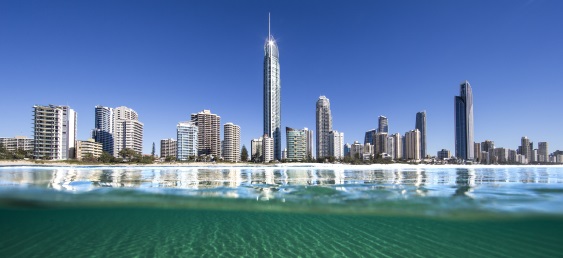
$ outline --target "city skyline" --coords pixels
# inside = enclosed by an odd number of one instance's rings
[[[512,3],[491,3],[495,9],[484,2],[434,5],[436,17],[412,11],[419,4],[411,2],[410,9],[394,4],[366,4],[365,8],[325,4],[323,10],[342,13],[341,18],[322,13],[310,18],[306,12],[317,7],[305,3],[302,11],[295,11],[290,4],[271,5],[261,4],[247,11],[235,6],[239,14],[226,14],[234,4],[225,3],[217,10],[206,4],[177,6],[170,4],[157,5],[156,9],[171,16],[166,19],[143,4],[136,5],[127,17],[142,24],[118,23],[113,30],[106,24],[97,24],[96,14],[103,13],[102,9],[83,4],[53,6],[40,2],[37,8],[28,8],[16,3],[0,3],[0,22],[18,25],[0,28],[0,35],[11,40],[0,42],[0,54],[3,58],[0,69],[7,72],[0,79],[0,85],[7,96],[14,96],[2,102],[4,120],[11,121],[0,132],[1,137],[32,136],[29,124],[31,105],[68,105],[78,112],[77,140],[86,140],[94,128],[94,106],[126,106],[136,110],[144,124],[143,152],[149,153],[152,143],[175,136],[177,122],[188,120],[190,113],[208,109],[241,127],[241,144],[249,148],[250,140],[261,136],[261,87],[263,63],[260,54],[266,33],[264,27],[266,13],[271,10],[284,68],[283,119],[280,127],[315,128],[313,103],[320,94],[331,99],[334,127],[346,133],[346,142],[362,141],[365,131],[377,127],[377,118],[381,115],[388,117],[392,132],[404,132],[412,129],[414,113],[427,110],[427,153],[431,155],[442,149],[454,150],[452,96],[457,94],[459,81],[470,80],[475,96],[475,143],[490,139],[498,146],[514,149],[519,145],[518,141],[524,134],[535,142],[549,142],[550,151],[562,149],[561,123],[557,111],[556,94],[552,94],[561,83],[557,76],[561,70],[561,35],[556,35],[554,23],[561,20],[552,12],[561,4],[550,2],[531,3],[516,1]],[[218,47],[227,47],[226,70],[222,70],[228,82],[205,74],[215,71],[212,64],[193,51],[198,51],[207,56],[214,56]],[[484,20],[468,22],[451,19],[452,25],[439,24],[455,10],[461,10],[465,14],[483,13]],[[85,15],[80,20],[91,34],[73,34],[76,25],[69,22],[77,15]],[[360,53],[353,49],[370,40],[375,48]],[[208,44],[216,39],[216,35],[233,39],[226,45]],[[398,95],[394,101],[374,97],[379,92]],[[58,33],[42,37],[41,29],[56,28]],[[417,34],[413,20],[424,20],[421,33]],[[177,36],[182,27],[191,29],[190,37]],[[396,31],[415,36],[414,43],[398,35]],[[85,89],[95,89],[118,96],[88,93]],[[453,43],[446,38],[457,38],[463,34],[465,42]],[[102,62],[100,58],[115,53],[111,63]],[[194,6],[203,10],[201,16],[187,9]],[[97,47],[86,42],[92,37],[99,37],[93,43],[103,43]],[[118,16],[110,11],[108,19],[115,22]],[[525,99],[526,105],[516,105],[516,99]],[[219,87],[210,94],[201,90]],[[154,18],[143,23],[140,18],[147,16]],[[440,37],[433,33],[441,30],[447,33]],[[401,23],[401,16],[414,16]],[[157,34],[163,39],[147,40]],[[521,127],[522,121],[535,126]],[[23,30],[30,31],[25,36],[17,33]],[[170,68],[166,62],[180,66]],[[376,15],[389,10],[389,15]],[[390,58],[397,51],[404,51],[400,54]],[[189,13],[185,18],[179,10]],[[174,49],[175,57],[166,47]],[[165,33],[156,31],[167,27]],[[123,5],[110,6],[125,9]],[[391,17],[403,11],[398,18]],[[173,20],[182,25],[173,26]],[[53,13],[41,12],[46,8]],[[418,72],[419,65],[426,67]]]

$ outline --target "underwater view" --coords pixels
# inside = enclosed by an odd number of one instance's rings
[[[377,169],[358,166],[326,168],[320,167],[95,167],[82,166],[71,167],[2,166],[0,172],[0,257],[168,257],[172,256],[195,257],[503,257],[562,257],[563,251],[563,166],[498,166],[467,168],[406,166]]]

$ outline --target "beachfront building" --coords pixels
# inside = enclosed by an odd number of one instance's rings
[[[275,40],[268,29],[268,37],[265,43],[264,48],[264,67],[263,71],[264,75],[263,116],[264,119],[263,124],[264,134],[273,139],[274,157],[277,161],[282,159],[281,150],[282,145],[281,136],[281,87],[280,74],[279,51],[277,44]],[[270,20],[267,28],[270,29]]]
[[[216,158],[221,157],[221,151],[220,128],[220,115],[212,114],[210,110],[204,110],[198,113],[191,114],[191,121],[195,123],[198,128],[198,155],[210,155]]]
[[[167,139],[162,139],[160,142],[160,157],[162,158],[166,158],[170,157],[176,159],[177,155],[177,140],[175,139],[169,138]]]
[[[274,140],[266,134],[262,137],[262,158],[264,163],[268,163],[274,160]]]
[[[334,130],[329,132],[329,138],[328,136],[329,142],[329,156],[331,156],[335,158],[336,159],[340,159],[344,158],[344,152],[343,148],[344,138],[344,133],[342,132],[334,131]]]
[[[12,138],[6,137],[0,137],[0,146],[1,146],[8,151],[12,152],[16,152],[18,150],[29,151],[33,151],[33,140],[34,139],[23,136],[16,136]]]
[[[114,142],[113,146],[114,156],[119,157],[119,152],[124,149],[130,149],[138,153],[138,154],[142,154],[143,140],[143,124],[138,119],[138,114],[133,109],[123,106],[121,106],[114,109],[114,121],[113,128],[114,132],[113,137]]]
[[[316,149],[317,147],[316,156],[318,158],[324,158],[330,156],[329,134],[332,129],[332,119],[330,107],[330,103],[329,99],[324,96],[320,96],[316,103],[316,128],[317,132],[316,141]]]
[[[374,144],[374,138],[377,131],[376,129],[372,129],[365,132],[364,140],[364,144],[367,143]]]
[[[254,161],[260,161],[262,158],[262,145],[263,139],[261,136],[260,138],[254,139],[251,140],[251,160]]]
[[[390,138],[393,138],[393,154],[392,156],[394,160],[399,160],[403,158],[403,143],[401,135],[398,133],[396,133],[392,135],[391,134]]]
[[[99,106],[95,106],[95,126],[92,132],[92,138],[97,142],[101,143],[103,151],[113,155],[114,153],[114,136],[113,138],[114,130],[114,112],[113,108],[97,105]],[[123,112],[123,108],[119,111]]]
[[[548,143],[546,142],[538,142],[538,161],[541,163],[545,163],[549,162],[549,158]]]
[[[36,159],[61,160],[73,159],[75,155],[76,132],[77,114],[74,110],[67,106],[57,106],[53,105],[45,106],[36,105],[34,108],[33,117],[34,139],[33,157]]]
[[[287,160],[296,161],[301,161],[307,159],[307,131],[309,131],[305,129],[301,130],[296,130],[290,127],[286,127],[286,132],[287,154]]]
[[[85,141],[79,141],[81,140],[76,141],[76,159],[80,160],[89,159],[97,159],[101,156],[103,151],[103,147],[102,143],[97,142],[93,139],[89,139]]]
[[[422,112],[417,112],[416,117],[416,119],[415,128],[419,130],[421,135],[420,138],[420,150],[421,156],[422,158],[426,158],[427,154],[426,139],[426,111],[420,111]]]
[[[460,95],[454,97],[455,109],[455,155],[458,159],[465,160],[474,160],[474,131],[473,108],[473,104],[472,89],[468,81],[463,81],[460,86]]]
[[[225,161],[234,162],[239,162],[241,158],[240,157],[240,126],[236,125],[232,123],[225,123],[224,126],[224,132],[223,151],[224,149],[223,158]]]
[[[405,133],[405,141],[406,157],[405,157],[407,160],[418,161],[421,159],[420,150],[420,131],[417,129],[415,129]]]
[[[387,142],[388,140],[388,133],[386,132],[378,132],[375,134],[374,141],[374,145],[373,143],[374,149],[373,153],[376,158],[377,158],[383,154],[387,154],[388,152],[387,148],[388,144]]]
[[[350,147],[350,156],[353,158],[362,158],[364,150],[364,145],[368,145],[370,143],[366,143],[363,145],[358,142],[359,141],[354,141],[354,142]]]
[[[190,121],[180,122],[177,125],[176,155],[177,160],[183,161],[187,161],[191,157],[195,158],[198,154],[199,134],[199,129],[194,122]]]

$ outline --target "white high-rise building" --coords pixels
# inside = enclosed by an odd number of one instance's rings
[[[342,132],[334,131],[330,131],[329,134],[329,156],[331,156],[335,158],[336,159],[340,159],[344,158],[344,151],[343,147],[344,141],[344,133]]]
[[[391,137],[393,138],[393,155],[392,155],[394,160],[399,160],[403,158],[403,144],[401,135],[398,133],[396,133],[390,136]]]
[[[77,119],[77,115],[74,110],[67,106],[57,106],[53,105],[45,106],[40,106],[36,105],[34,108],[34,153],[33,155],[35,159],[64,160],[74,158],[75,154],[76,129]]]
[[[407,153],[406,159],[409,160],[418,161],[421,159],[420,146],[420,130],[416,129],[405,133],[405,141],[406,155]]]
[[[330,103],[329,99],[324,96],[320,96],[316,104],[316,128],[317,132],[316,143],[317,153],[316,151],[317,158],[322,158],[330,156],[329,134],[332,129],[332,119],[330,107]]]
[[[224,133],[223,150],[224,148],[223,158],[225,161],[234,162],[239,162],[241,158],[240,157],[240,126],[236,125],[232,123],[225,123],[224,126]]]
[[[114,156],[119,157],[119,152],[124,149],[130,149],[142,155],[143,133],[143,124],[138,119],[138,115],[133,109],[123,106],[121,106],[114,109],[114,120],[113,125],[114,133],[113,137],[114,141],[113,151],[114,149]]]
[[[392,135],[387,137],[387,153],[392,160],[395,160],[395,141],[394,143],[395,139]]]
[[[198,138],[199,132],[198,128],[195,123],[190,121],[180,122],[177,125],[177,136],[176,147],[177,145],[176,154],[177,160],[185,161],[190,159],[190,157],[197,157],[198,153]]]
[[[262,158],[264,163],[268,163],[273,160],[274,160],[274,139],[265,134],[262,138]]]

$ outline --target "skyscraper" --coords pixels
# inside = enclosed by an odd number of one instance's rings
[[[426,151],[427,151],[426,146],[426,111],[421,111],[416,114],[416,123],[415,128],[419,130],[421,135],[420,140],[421,138],[420,148],[421,158],[425,158],[427,154]]]
[[[274,158],[278,160],[282,160],[281,153],[281,86],[280,75],[279,54],[278,47],[275,40],[270,33],[270,20],[269,18],[268,31],[268,38],[265,43],[264,48],[265,53],[264,60],[264,94],[263,98],[264,112],[264,134],[272,138],[274,142]]]
[[[473,104],[472,89],[468,81],[463,81],[460,86],[460,96],[455,96],[454,100],[455,108],[455,154],[457,158],[465,160],[474,160],[474,132],[473,109]]]
[[[113,155],[114,139],[113,140],[114,128],[114,112],[112,108],[97,105],[95,108],[95,126],[92,132],[92,138],[97,142],[101,143],[103,151]]]
[[[36,159],[60,160],[73,159],[75,152],[76,130],[77,115],[75,111],[67,106],[54,106],[56,105],[42,106],[36,105],[34,108],[33,118],[34,138],[34,143],[33,157]]]
[[[317,150],[316,154],[317,158],[322,158],[330,156],[329,136],[329,132],[332,131],[332,120],[330,107],[330,103],[329,99],[324,96],[320,96],[316,104],[316,128],[317,132],[316,143]]]
[[[220,116],[211,113],[210,110],[204,110],[198,113],[191,114],[191,121],[195,123],[198,128],[198,155],[211,155],[215,158],[219,158],[221,155],[220,125]]]
[[[223,146],[224,150],[223,157],[225,161],[236,162],[240,161],[240,126],[236,125],[232,123],[225,123],[224,126],[224,137]]]
[[[527,160],[527,163],[532,162],[532,152],[533,148],[532,148],[530,140],[525,136],[521,138],[521,152],[522,156],[525,156]]]
[[[365,144],[367,143],[374,144],[374,138],[377,131],[375,130],[377,129],[372,129],[370,130],[365,132],[364,143]]]
[[[185,122],[179,122],[177,125],[176,156],[178,160],[185,161],[190,159],[190,156],[197,157],[198,153],[198,128],[193,121],[187,121]]]
[[[387,117],[383,116],[379,116],[378,119],[378,133],[388,133],[388,121]]]
[[[549,155],[548,148],[548,143],[546,142],[538,142],[538,152],[539,160],[537,161],[544,163],[548,162]]]
[[[140,154],[142,154],[143,130],[143,124],[138,119],[138,114],[133,109],[123,106],[121,106],[114,109],[114,117],[113,128],[114,132],[113,137],[114,141],[113,150],[114,151],[113,155],[118,157],[120,151],[126,148],[131,149]]]

